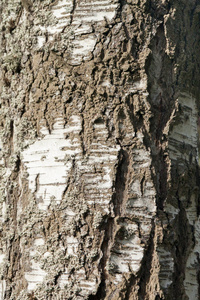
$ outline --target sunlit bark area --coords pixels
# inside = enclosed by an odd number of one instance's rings
[[[200,104],[199,100],[200,40],[200,5],[194,0],[42,0],[1,0],[0,7],[0,65],[0,276],[0,299],[34,300],[103,299],[118,300],[199,299],[200,227],[199,184],[199,126]]]

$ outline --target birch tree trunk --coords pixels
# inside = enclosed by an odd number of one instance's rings
[[[200,287],[200,246],[198,136],[200,57],[200,1],[187,0],[1,0],[0,9],[1,38],[0,57],[0,101],[0,178],[0,299],[36,299],[40,300],[83,299],[143,299],[149,300],[158,299],[199,299]]]

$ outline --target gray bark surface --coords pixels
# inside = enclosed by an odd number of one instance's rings
[[[56,0],[0,0],[0,65],[0,284],[0,299],[26,300],[99,299],[119,299],[148,300],[169,299],[192,300],[199,299],[200,262],[199,173],[199,141],[200,123],[199,118],[200,104],[199,100],[200,40],[200,2],[193,0]]]

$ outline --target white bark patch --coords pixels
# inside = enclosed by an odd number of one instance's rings
[[[81,270],[77,271],[77,281],[81,287],[83,287],[81,292],[80,293],[83,298],[84,296],[84,299],[90,294],[95,291],[96,291],[97,287],[97,283],[96,276],[95,277],[92,273],[88,279],[86,275],[85,269],[79,269]]]
[[[67,237],[67,252],[68,254],[73,256],[77,256],[78,246],[78,241],[75,237],[71,236],[72,237]]]
[[[184,160],[191,161],[196,161],[198,158],[197,141],[198,141],[197,126],[197,113],[196,100],[190,94],[182,93],[178,100],[181,108],[181,112],[179,116],[180,120],[178,123],[174,125],[171,132],[169,136],[169,155],[171,160],[176,160],[180,158]],[[189,147],[193,147],[193,151],[189,151]]]
[[[137,81],[133,83],[132,87],[130,87],[129,92],[127,94],[138,92],[144,92],[142,91],[146,90],[147,86],[147,82],[146,79],[142,79],[139,81]]]
[[[64,129],[63,120],[58,118],[50,135],[46,129],[41,130],[44,135],[44,137],[33,144],[22,153],[23,157],[23,161],[27,169],[29,176],[29,188],[35,195],[39,203],[38,204],[39,209],[46,210],[51,201],[55,201],[57,204],[61,202],[63,193],[65,189],[68,175],[72,166],[72,160],[67,160],[67,157],[74,155],[80,152],[79,143],[70,139],[66,139],[66,134],[74,133],[79,133],[81,129],[80,117],[72,116],[70,125],[65,127]]]
[[[42,48],[45,43],[46,40],[45,37],[41,36],[38,36],[38,44],[39,48]]]
[[[144,241],[148,240],[151,231],[152,225],[151,226],[152,218],[156,211],[155,194],[156,196],[154,185],[151,179],[152,178],[147,168],[144,174],[144,169],[149,167],[151,163],[151,157],[150,152],[142,148],[140,149],[134,148],[132,154],[133,158],[132,163],[132,169],[134,170],[133,177],[128,187],[128,198],[126,204],[124,204],[125,216],[127,217],[126,222],[118,224],[123,228],[122,234],[119,232],[116,238],[115,244],[111,251],[111,258],[108,267],[111,273],[115,273],[115,284],[121,282],[123,273],[127,273],[131,270],[133,273],[137,273],[141,266],[141,262],[143,258],[145,246]],[[130,219],[136,218],[137,222],[130,222],[129,217],[130,215]],[[138,139],[141,139],[140,134]]]
[[[178,163],[176,162],[180,159],[179,166],[184,165],[185,161],[190,164],[198,162],[198,137],[197,122],[198,114],[197,110],[196,101],[190,94],[182,93],[179,98],[178,101],[180,108],[178,115],[177,120],[172,129],[169,135],[169,155],[173,165]],[[192,194],[188,205],[185,210],[186,210],[187,218],[189,222],[194,228],[195,245],[190,254],[187,260],[185,271],[185,278],[184,283],[185,291],[189,299],[198,299],[199,295],[198,291],[199,287],[198,278],[199,267],[200,245],[199,241],[200,237],[200,221],[197,215],[197,195]],[[187,201],[187,196],[183,195],[179,200],[183,203]],[[178,211],[174,209],[174,212],[170,211],[175,217]]]
[[[70,27],[70,31],[69,35],[76,36],[76,40],[72,38],[70,43],[71,47],[70,51],[71,59],[70,59],[72,64],[80,64],[83,59],[85,60],[89,59],[91,53],[94,49],[99,34],[98,30],[93,34],[92,28],[93,24],[98,25],[105,19],[108,21],[110,21],[114,18],[116,11],[118,5],[116,1],[109,0],[101,1],[96,1],[92,2],[82,1],[77,2],[75,8],[72,0],[60,0],[56,5],[52,7],[52,12],[55,19],[57,23],[51,26],[40,26],[42,33],[47,32],[49,36],[49,40],[52,40],[54,34],[58,34],[65,28]],[[45,40],[43,36],[38,36],[38,47],[40,48],[44,46]]]
[[[81,58],[87,59],[90,57],[90,53],[93,51],[97,40],[95,35],[91,35],[87,38],[83,38],[85,39],[80,38],[76,38],[76,40],[72,42],[72,43],[74,47],[72,50],[72,56],[73,62],[78,63],[83,59]]]
[[[175,208],[175,207],[168,203],[168,204],[165,205],[165,210],[168,215],[170,215],[170,221],[174,220],[178,214],[179,214],[180,210],[179,208]]]
[[[135,273],[139,270],[141,261],[143,257],[144,248],[140,245],[140,239],[138,236],[138,226],[135,224],[128,224],[128,225],[124,222],[124,226],[127,231],[131,231],[131,233],[127,233],[127,237],[121,240],[119,249],[118,250],[116,254],[112,253],[110,261],[111,269],[114,268],[115,273],[121,273],[121,274],[130,272],[130,270]],[[117,239],[118,244],[120,240],[121,239]],[[117,276],[116,279],[117,281]]]
[[[77,162],[80,174],[82,172],[82,177],[84,181],[84,188],[85,198],[88,204],[92,206],[99,204],[107,214],[111,211],[110,205],[112,198],[112,190],[114,178],[114,168],[117,161],[118,153],[120,149],[120,145],[109,145],[109,142],[107,141],[108,131],[104,122],[100,123],[94,123],[93,127],[95,136],[94,142],[91,143],[90,148],[90,153],[85,161],[79,161]]]
[[[38,262],[35,262],[34,257],[34,256],[36,253],[35,251],[31,251],[30,256],[34,258],[32,259],[31,260],[31,266],[30,264],[31,271],[29,272],[25,272],[25,279],[27,280],[28,286],[28,291],[32,291],[35,290],[38,284],[42,283],[46,275],[46,272],[40,268],[40,266]]]
[[[62,25],[67,25],[68,23],[69,25],[71,12],[73,8],[73,1],[71,0],[61,0],[59,1],[58,1],[57,5],[54,6],[53,11],[54,16],[55,16],[59,21],[57,26],[59,31],[59,26],[60,26],[62,30]]]
[[[74,275],[76,279],[77,284],[79,285],[81,289],[79,293],[84,299],[90,294],[94,292],[98,288],[97,279],[97,275],[98,271],[96,270],[94,270],[92,275],[88,278],[86,274],[85,269],[79,269]],[[70,274],[67,268],[66,268],[62,275],[59,277],[58,282],[59,287],[63,290],[70,284],[70,279],[69,281]]]
[[[4,296],[6,288],[6,281],[4,280],[0,280],[0,300],[3,300],[4,298]]]
[[[39,237],[37,238],[36,238],[30,250],[29,248],[30,262],[30,270],[26,272],[25,273],[25,278],[27,281],[28,285],[27,289],[29,290],[27,291],[32,291],[36,289],[38,284],[42,283],[47,274],[42,268],[41,270],[40,263],[34,259],[39,253],[40,255],[40,247],[41,247],[45,244],[45,240],[43,238]]]
[[[80,133],[82,129],[82,121],[79,115],[72,115],[65,127],[63,119],[58,119],[55,124],[51,133],[44,126],[41,130],[42,137],[36,141],[22,152],[22,160],[27,170],[30,189],[38,201],[38,205],[39,209],[44,210],[48,209],[49,204],[53,201],[58,204],[61,202],[64,191],[67,185],[68,178],[76,174],[74,178],[74,185],[81,185],[83,189],[84,199],[88,206],[94,207],[95,205],[99,205],[105,213],[113,213],[112,201],[113,189],[113,185],[115,178],[115,167],[117,160],[120,147],[113,144],[108,138],[108,129],[104,120],[91,124],[94,136],[86,155],[82,155],[82,143]],[[44,246],[44,240],[40,237],[35,240],[31,253],[31,271],[25,273],[25,277],[28,283],[28,291],[36,289],[38,284],[42,283],[46,275],[45,271],[41,269],[39,263],[33,259],[39,248]],[[98,269],[89,276],[81,271],[74,274],[80,284],[81,294],[84,297],[96,291],[98,287]],[[76,259],[79,255],[78,250],[79,242],[77,238],[69,235],[66,240],[67,244],[67,255]],[[67,268],[60,277],[59,281],[60,289],[69,284],[68,271]],[[137,256],[141,256],[141,251],[140,247],[132,245],[133,241],[129,241],[126,248],[134,246]],[[69,208],[67,222],[77,215]],[[45,251],[44,258],[49,259],[50,253]],[[132,261],[131,267],[135,270],[135,262]],[[125,253],[131,258],[132,253],[130,251]]]
[[[71,0],[60,0],[52,9],[53,16],[54,16],[57,22],[56,26],[55,24],[51,26],[40,26],[40,30],[43,32],[47,32],[50,36],[50,40],[52,40],[51,37],[55,34],[56,34],[60,33],[63,29],[65,27],[70,25],[71,15],[71,13],[73,9],[73,1]],[[40,36],[38,36],[38,44],[39,48],[43,47],[44,43],[45,45],[45,40],[42,41]]]
[[[68,283],[69,277],[69,272],[67,268],[66,268],[62,275],[60,276],[58,280],[58,284],[61,289],[64,289]]]
[[[41,246],[45,244],[45,242],[43,238],[39,238],[35,240],[34,243],[35,246]]]
[[[196,199],[197,197],[197,195],[193,194],[190,197],[190,204],[186,209],[187,216],[189,223],[193,226],[198,219],[197,220],[198,216],[197,205],[198,199]],[[182,200],[184,201],[185,200],[184,197],[179,200],[183,201]]]
[[[90,54],[94,49],[98,37],[98,33],[92,34],[91,26],[93,23],[97,24],[103,21],[105,17],[109,22],[114,18],[117,6],[112,0],[109,1],[101,1],[89,2],[85,1],[79,2],[76,9],[75,8],[74,16],[72,24],[75,28],[74,32],[76,37],[76,39],[72,41],[72,64],[81,64],[82,59],[86,60],[90,58]],[[80,32],[80,28],[82,29]]]
[[[94,125],[97,137],[94,142],[90,145],[90,153],[85,160],[81,153],[81,144],[79,134],[81,130],[81,119],[77,116],[72,116],[69,121],[68,125],[64,128],[63,122],[60,118],[55,124],[51,134],[47,130],[46,128],[42,128],[41,132],[44,136],[26,149],[22,154],[24,163],[29,175],[29,187],[38,201],[38,208],[45,211],[53,200],[58,204],[61,202],[63,193],[66,187],[68,177],[72,167],[74,159],[77,172],[83,178],[85,195],[88,205],[100,204],[108,214],[110,210],[109,206],[112,196],[112,189],[114,177],[113,173],[120,146],[107,145],[106,136],[109,134],[105,124]],[[66,134],[68,137],[66,140]]]
[[[164,289],[168,288],[172,282],[172,276],[174,269],[174,261],[171,253],[163,248],[159,247],[157,250],[160,264],[161,266],[159,276],[160,286]]]

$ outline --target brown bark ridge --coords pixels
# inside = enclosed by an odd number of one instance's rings
[[[197,0],[54,0],[1,0],[0,9],[0,64],[0,236],[0,299],[45,299],[49,300],[76,299],[117,299],[149,300],[168,299],[199,299],[200,261],[200,246],[198,138],[200,47],[200,6]]]

